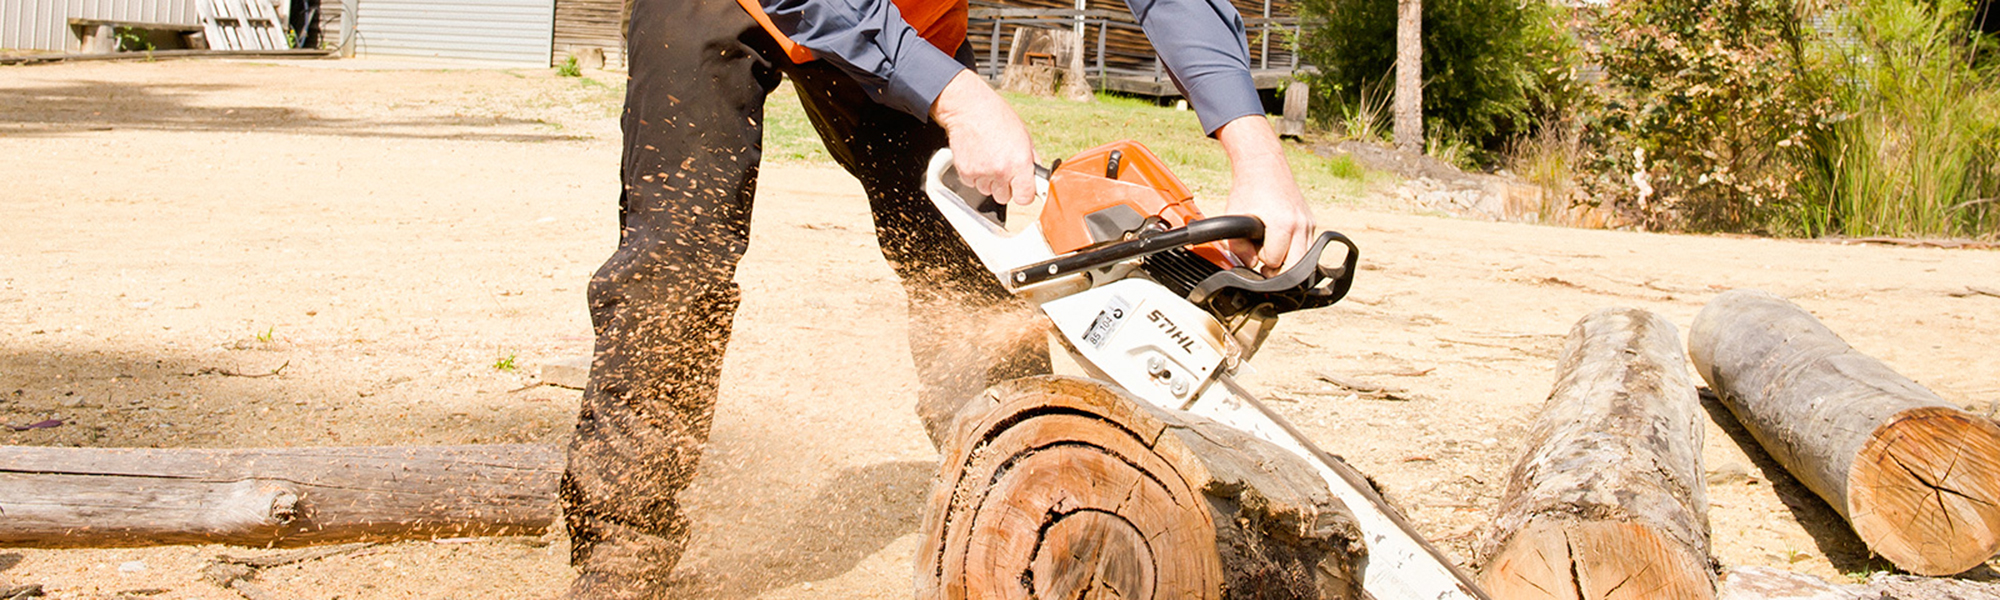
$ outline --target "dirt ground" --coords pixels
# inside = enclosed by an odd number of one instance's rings
[[[562,442],[581,392],[532,384],[537,363],[590,352],[583,285],[615,243],[616,95],[611,88],[538,70],[450,70],[366,61],[306,61],[278,64],[216,62],[96,63],[0,68],[0,349],[0,420],[16,425],[60,418],[62,426],[0,434],[0,445],[218,447]],[[1347,303],[1287,318],[1259,358],[1251,385],[1275,393],[1278,408],[1325,447],[1373,476],[1431,539],[1458,558],[1470,554],[1549,385],[1561,336],[1588,311],[1611,304],[1654,309],[1685,330],[1702,303],[1723,289],[1755,287],[1793,298],[1861,348],[1966,409],[1990,415],[2000,397],[2000,297],[1949,295],[1970,285],[2000,288],[2000,253],[1566,229],[1414,215],[1378,190],[1364,197],[1323,199],[1319,223],[1349,233],[1362,248],[1364,268]],[[779,163],[765,167],[713,444],[686,502],[697,520],[694,545],[677,576],[691,598],[907,598],[918,511],[936,459],[913,414],[915,380],[904,342],[903,294],[876,250],[860,186],[831,166]],[[551,598],[569,579],[565,539],[550,536],[409,542],[264,571],[257,582],[280,598]],[[1780,470],[1712,403],[1705,447],[1715,553],[1723,566],[1766,565],[1838,580],[1881,568],[1828,507]],[[198,546],[77,550],[0,549],[0,586],[42,583],[55,598],[238,598],[197,576],[208,556],[268,550]],[[1408,388],[1417,399],[1400,402],[1353,398],[1315,381],[1322,371]]]

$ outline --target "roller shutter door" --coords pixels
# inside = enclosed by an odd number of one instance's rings
[[[360,0],[357,13],[357,53],[362,55],[434,58],[539,67],[549,66],[553,39],[554,0]]]

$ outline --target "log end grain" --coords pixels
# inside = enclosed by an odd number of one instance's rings
[[[1198,418],[1155,409],[1098,382],[1065,377],[1034,377],[1001,383],[967,406],[945,447],[943,465],[924,514],[924,545],[917,558],[917,598],[937,598],[1359,598],[1357,568],[1365,551],[1351,516],[1299,458],[1237,438],[1239,434]]]
[[[1552,519],[1538,519],[1518,532],[1491,558],[1481,573],[1481,583],[1494,600],[1573,599],[1591,600],[1672,598],[1683,599],[1710,599],[1715,597],[1708,564],[1648,525],[1630,522]]]
[[[1976,567],[2000,551],[2000,428],[1991,421],[1950,408],[1926,407],[1903,411],[1877,429],[1856,456],[1849,474],[1847,511],[1858,535],[1876,552],[1909,572],[1936,576],[1956,574]]]

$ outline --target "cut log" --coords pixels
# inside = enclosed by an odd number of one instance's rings
[[[1843,515],[1866,546],[1904,570],[1925,575],[1953,575],[1977,566],[2000,551],[2000,425],[1957,408],[1875,359],[1855,350],[1805,310],[1779,297],[1759,291],[1737,290],[1720,295],[1697,314],[1688,345],[1696,367],[1724,404],[1779,464]]]
[[[1528,442],[1528,451],[1514,467],[1493,528],[1480,546],[1482,584],[1495,599],[1715,598],[1715,578],[1710,566],[1707,506],[1700,451],[1703,428],[1699,399],[1673,324],[1644,309],[1605,308],[1588,315],[1568,334],[1555,385]]]
[[[925,513],[924,544],[917,557],[919,599],[1054,598],[1361,598],[1358,573],[1366,551],[1352,516],[1305,461],[1273,445],[1196,416],[1158,409],[1094,380],[1050,376],[1018,379],[995,386],[961,412]]]
[[[243,449],[218,450],[0,447],[0,546],[57,547],[133,546],[189,543],[220,543],[263,546],[444,537],[540,533],[556,520],[555,487],[563,466],[563,450],[547,445],[478,445],[470,446]]]

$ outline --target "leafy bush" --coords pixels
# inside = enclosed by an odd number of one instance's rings
[[[1584,197],[1613,201],[1631,220],[1651,228],[1809,235],[1994,235],[2000,212],[1993,199],[1999,187],[2000,92],[1992,71],[1974,65],[1978,38],[1969,32],[1963,6],[1949,0],[1862,0],[1822,8],[1802,0],[1617,0],[1602,7],[1593,24],[1599,40],[1591,59],[1606,72],[1598,104],[1580,119],[1586,131]]]
[[[1833,108],[1805,74],[1805,32],[1799,7],[1791,0],[1616,0],[1600,8],[1595,21],[1600,40],[1590,58],[1605,71],[1601,109],[1585,119],[1593,156],[1586,168],[1597,176],[1584,183],[1593,198],[1625,198],[1624,213],[1648,228],[1773,232],[1772,226],[1804,190],[1814,158],[1808,142],[1821,138]]]
[[[1427,132],[1441,139],[1462,139],[1484,149],[1496,149],[1513,136],[1529,131],[1541,114],[1562,106],[1575,96],[1577,45],[1564,23],[1566,12],[1543,0],[1426,0],[1423,5],[1423,48],[1424,110]],[[1320,70],[1307,81],[1313,85],[1315,117],[1323,123],[1347,121],[1379,132],[1395,59],[1396,0],[1303,0],[1298,8],[1306,25],[1298,45],[1301,59]]]

